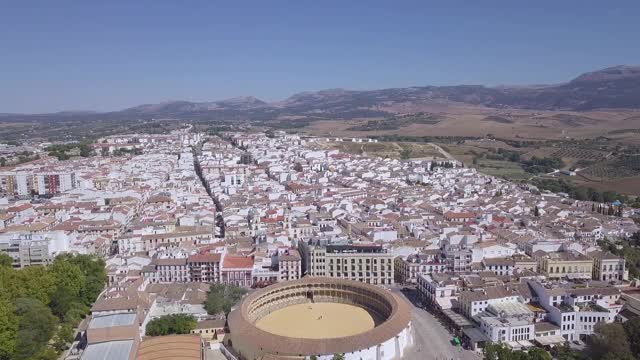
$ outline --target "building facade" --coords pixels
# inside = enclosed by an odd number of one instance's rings
[[[628,280],[628,271],[626,268],[626,262],[624,258],[616,256],[610,252],[595,251],[587,254],[587,256],[593,260],[593,280],[610,281],[621,281]]]
[[[197,255],[192,255],[187,258],[187,264],[189,272],[190,281],[197,282],[204,282],[215,283],[221,281],[221,271],[220,267],[221,259],[221,254],[195,254]]]
[[[394,262],[396,282],[403,284],[416,284],[418,280],[419,275],[424,274],[432,274],[445,272],[447,266],[441,256],[439,250],[431,250],[418,254],[414,254],[409,256],[405,259],[401,257],[397,257]]]
[[[459,288],[457,282],[457,278],[451,276],[447,274],[419,274],[417,280],[417,288],[420,298],[425,305],[435,309],[442,310],[451,309],[453,306],[453,300],[457,299]]]
[[[300,279],[302,276],[302,260],[300,255],[297,250],[289,249],[285,250],[277,254],[278,274],[278,281],[286,281]]]
[[[394,256],[386,251],[381,245],[338,245],[316,246],[309,245],[308,248],[302,251],[303,256],[308,256],[308,261],[303,261],[308,266],[306,274],[310,276],[319,276],[352,280],[360,281],[365,283],[377,285],[389,285],[394,283]]]
[[[50,244],[51,239],[40,235],[26,234],[21,234],[6,241],[0,242],[0,252],[3,252],[10,256],[13,260],[12,266],[15,268],[24,268],[30,266],[48,265],[54,258]]]
[[[588,258],[585,256],[576,252],[561,252],[555,253],[547,254],[540,259],[540,269],[549,279],[561,279],[565,278],[574,279],[591,279],[593,272],[593,260]]]

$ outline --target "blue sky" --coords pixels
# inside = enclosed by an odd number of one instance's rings
[[[640,1],[374,1],[226,1],[90,1],[40,1],[0,0],[0,112],[45,112],[65,110],[116,110],[135,105],[170,100],[207,101],[251,94],[269,101],[282,99],[296,92],[329,88],[367,89],[421,85],[464,84],[534,84],[566,81],[583,72],[620,64],[640,64],[640,49],[638,45]]]

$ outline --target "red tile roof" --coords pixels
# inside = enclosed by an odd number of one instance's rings
[[[204,254],[198,254],[192,255],[188,257],[188,263],[199,263],[216,262],[220,262],[221,258],[221,254],[214,254],[206,253]]]
[[[260,220],[261,222],[266,223],[276,223],[282,221],[284,221],[284,216],[278,216],[273,218],[265,217],[261,217]]]
[[[22,204],[20,205],[14,206],[7,208],[7,212],[11,213],[14,212],[21,212],[29,209],[33,207],[32,206],[31,204]]]
[[[224,257],[223,264],[223,269],[228,268],[252,268],[254,263],[254,259],[250,257],[238,256],[230,256],[228,255]]]
[[[444,214],[444,217],[448,219],[472,219],[476,217],[475,214],[468,212],[448,212]]]

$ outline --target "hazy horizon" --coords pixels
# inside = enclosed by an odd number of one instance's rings
[[[95,3],[50,2],[6,3],[0,16],[0,42],[4,48],[0,61],[0,113],[43,113],[63,111],[115,111],[138,105],[173,100],[196,101],[215,101],[242,96],[253,96],[268,102],[279,101],[299,92],[338,88],[361,90],[414,86],[476,84],[489,86],[547,84],[567,81],[582,73],[622,64],[630,65],[640,63],[640,48],[633,46],[637,32],[636,17],[640,6],[637,2],[623,1],[614,4],[591,1],[543,2],[524,6],[505,1],[477,4],[460,2],[433,5],[422,2],[356,2],[290,3],[286,2],[219,4],[203,1],[165,4],[151,1]]]

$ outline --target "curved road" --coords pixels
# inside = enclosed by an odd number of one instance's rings
[[[452,345],[453,336],[447,329],[435,316],[423,309],[415,305],[416,290],[412,289],[406,294],[398,288],[392,288],[392,292],[407,299],[411,303],[412,311],[412,323],[413,329],[414,345],[408,349],[403,356],[403,360],[423,360],[427,359],[442,360],[479,360],[483,357],[481,354]]]

